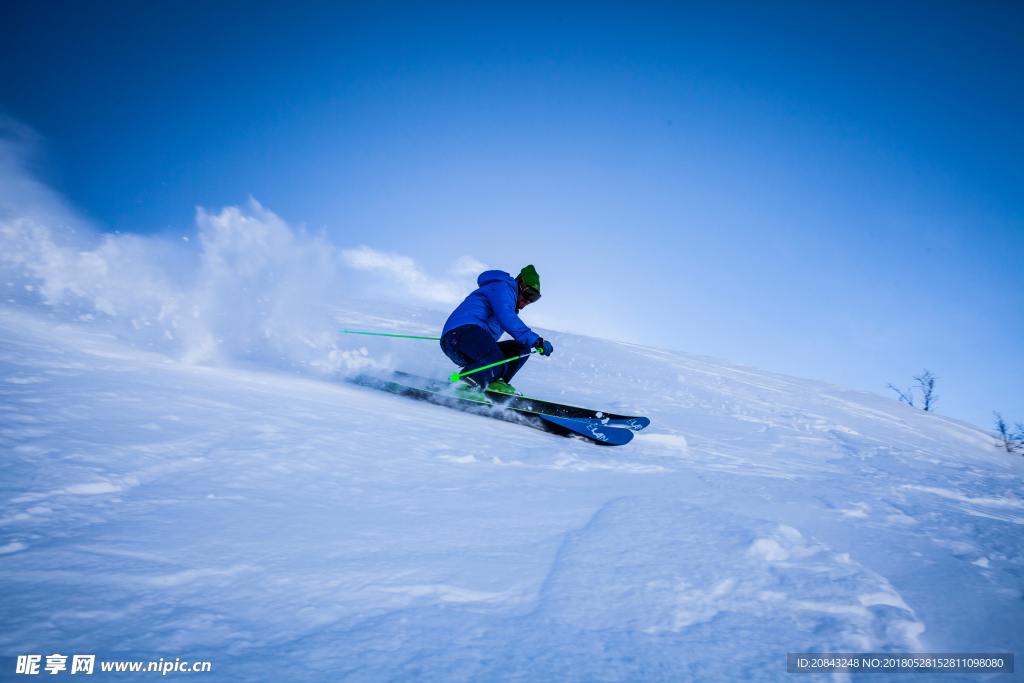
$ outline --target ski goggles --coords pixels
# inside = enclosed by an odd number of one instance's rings
[[[533,288],[529,286],[523,285],[520,290],[524,299],[531,303],[535,302],[541,298],[540,292]]]

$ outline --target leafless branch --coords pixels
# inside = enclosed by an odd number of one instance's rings
[[[898,394],[900,402],[907,402],[910,406],[914,406],[912,388],[908,389],[905,393],[891,383],[886,386]]]

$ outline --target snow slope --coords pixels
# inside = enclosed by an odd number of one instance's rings
[[[652,426],[623,448],[605,448],[346,384],[345,373],[402,368],[418,372],[451,371],[434,343],[333,337],[322,376],[293,372],[292,362],[200,362],[107,328],[13,304],[0,309],[0,587],[0,680],[11,679],[17,654],[96,654],[98,660],[208,659],[214,668],[203,680],[386,681],[654,681],[785,680],[786,652],[1020,652],[1024,643],[1024,485],[1024,459],[999,451],[987,431],[865,392],[771,373],[721,360],[547,331],[555,356],[530,360],[515,384],[528,394],[651,417]],[[337,327],[420,333],[439,330],[444,315],[423,309],[350,301],[328,311]],[[943,681],[992,679],[944,674]],[[308,335],[299,347],[326,348]]]

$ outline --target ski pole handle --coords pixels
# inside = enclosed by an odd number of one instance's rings
[[[505,359],[505,360],[494,363],[463,373],[453,372],[449,379],[452,382],[456,382],[463,377],[480,371],[489,368],[522,358],[526,357],[539,351],[534,349],[529,352],[515,357]]]

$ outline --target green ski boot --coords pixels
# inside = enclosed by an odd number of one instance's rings
[[[496,379],[487,386],[487,391],[512,395],[522,395],[516,389],[501,379]]]
[[[478,385],[469,378],[462,378],[461,382],[457,383],[454,387],[454,394],[460,398],[477,401],[488,402],[486,396]]]

